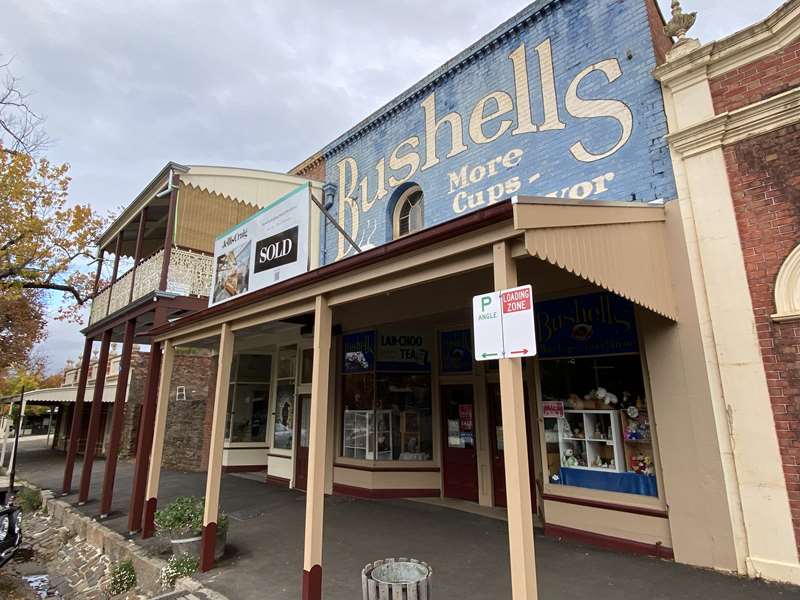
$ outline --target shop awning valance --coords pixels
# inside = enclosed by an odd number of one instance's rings
[[[676,320],[676,311],[672,287],[666,235],[666,213],[663,206],[638,203],[551,200],[544,198],[519,197],[514,200],[514,223],[516,228],[524,231],[525,246],[530,255],[566,270],[598,286],[628,299],[665,317]]]

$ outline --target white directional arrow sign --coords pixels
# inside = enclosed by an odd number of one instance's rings
[[[516,358],[536,355],[536,347],[532,292],[532,285],[526,285],[501,291],[500,291],[502,312],[501,316],[503,333],[504,355],[508,358]]]
[[[473,297],[473,327],[476,360],[493,360],[503,358],[518,358],[536,355],[536,345],[533,311],[532,288],[530,284],[497,292],[490,292]]]
[[[503,357],[503,336],[501,318],[500,292],[491,292],[473,297],[473,328],[476,360],[495,360]]]

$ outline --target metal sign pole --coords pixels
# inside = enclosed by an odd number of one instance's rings
[[[8,488],[7,501],[12,497],[13,493],[17,459],[18,446],[20,434],[23,422],[25,406],[25,402],[24,398],[25,388],[23,387],[20,394],[21,405],[19,414],[16,419],[15,436],[12,452],[9,471],[9,483]]]
[[[2,436],[2,445],[0,448],[0,468],[4,468],[5,464],[6,450],[8,438],[9,422],[10,413],[13,408],[13,402],[10,402],[9,415],[3,415],[2,419],[2,423],[0,423],[0,436]]]

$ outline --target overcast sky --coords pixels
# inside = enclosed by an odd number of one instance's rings
[[[46,129],[54,141],[48,153],[53,160],[72,164],[72,197],[104,211],[129,203],[166,162],[247,166],[285,172],[525,6],[524,0],[403,0],[399,3],[382,0],[226,0],[164,0],[117,2],[94,0],[3,0],[0,55],[13,58],[13,71],[32,94],[32,107],[47,117]],[[705,42],[724,37],[766,16],[781,4],[780,0],[683,0],[684,11],[699,11],[697,23],[691,34]],[[76,325],[53,322],[44,350],[53,369],[59,369],[67,357],[77,357],[83,344]],[[670,0],[658,0],[665,15],[669,15]]]

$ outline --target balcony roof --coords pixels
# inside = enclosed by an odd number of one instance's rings
[[[194,185],[203,189],[243,201],[259,205],[253,198],[240,198],[237,192],[242,186],[252,182],[267,181],[296,184],[305,183],[307,179],[287,174],[255,169],[221,166],[185,165],[169,161],[109,226],[98,239],[98,248],[104,248],[113,252],[115,237],[135,220],[144,206],[154,210],[154,214],[148,216],[148,222],[153,226],[161,222],[165,226],[168,203],[167,195],[158,198],[156,196],[168,188],[171,173],[177,176],[181,182]],[[136,233],[133,229],[123,233],[123,240],[135,244]],[[311,182],[315,186],[322,186],[320,182]],[[130,247],[126,253],[130,256]],[[177,186],[177,181],[171,182]]]

